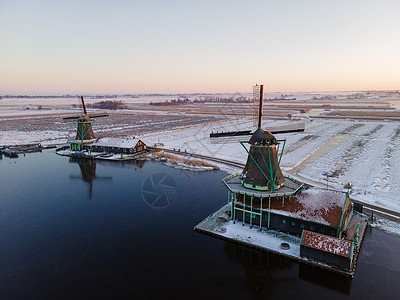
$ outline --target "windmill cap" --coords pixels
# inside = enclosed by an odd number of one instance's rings
[[[86,115],[81,115],[78,119],[78,120],[82,120],[91,121],[89,116],[85,114]]]
[[[253,134],[250,139],[249,142],[249,143],[253,145],[263,143],[268,143],[273,144],[277,143],[277,140],[274,135],[267,130],[260,128],[258,128]]]

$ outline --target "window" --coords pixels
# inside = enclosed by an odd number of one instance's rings
[[[295,222],[293,220],[291,223],[292,226],[295,226]]]
[[[303,228],[304,230],[305,226],[304,224],[303,224],[301,224],[301,228]]]
[[[335,231],[332,230],[331,233],[331,235],[335,236]]]
[[[321,233],[325,233],[325,231],[322,227],[321,229]]]
[[[312,231],[314,231],[314,226],[311,226],[310,229]]]
[[[286,224],[286,220],[284,219],[283,218],[282,223]]]

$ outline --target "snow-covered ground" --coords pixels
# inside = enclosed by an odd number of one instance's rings
[[[400,122],[392,121],[374,121],[343,119],[308,118],[309,114],[304,112],[305,132],[276,135],[277,139],[287,139],[281,164],[283,171],[300,179],[315,185],[327,185],[340,189],[349,183],[352,185],[351,197],[400,212]],[[221,116],[193,115],[183,113],[169,114],[164,111],[155,112],[150,116],[142,113],[133,118],[125,111],[117,117],[122,120],[113,128],[114,119],[110,119],[107,123],[102,124],[103,120],[96,122],[95,132],[103,136],[114,136],[120,132],[140,137],[150,146],[160,142],[167,148],[228,159],[237,162],[245,163],[248,155],[239,142],[249,137],[242,137],[210,139],[209,134],[213,132],[254,129],[252,117],[225,115],[221,111]],[[48,99],[38,102],[34,99],[15,100],[3,98],[0,102],[0,118],[3,122],[0,131],[0,145],[40,142],[49,143],[61,143],[74,135],[74,129],[72,124],[61,126],[62,116],[44,121],[40,120],[41,130],[30,127],[30,114],[33,119],[35,115],[74,112],[70,104],[71,99],[58,99],[54,102]],[[290,120],[269,119],[265,117],[263,123],[263,128],[289,124]],[[25,117],[25,128],[16,128],[7,124],[21,116]],[[37,110],[38,105],[51,105],[58,106],[50,110]],[[25,109],[26,105],[31,105],[33,109]],[[351,105],[362,101],[352,100]],[[399,101],[392,100],[397,105]]]
[[[306,130],[301,133],[296,133],[277,135],[277,139],[286,139],[286,145],[281,164],[284,171],[301,179],[306,179],[312,183],[326,186],[328,178],[328,186],[343,189],[346,184],[350,183],[352,187],[351,197],[373,204],[400,212],[400,145],[397,135],[400,130],[400,123],[393,122],[339,121],[314,120],[306,122]],[[232,118],[231,120],[165,132],[161,132],[143,136],[144,141],[151,145],[161,141],[167,148],[218,157],[237,162],[245,163],[248,155],[239,142],[247,137],[235,138],[210,139],[209,133],[217,131],[238,130],[250,129],[248,118]],[[286,123],[284,121],[264,120],[264,124],[273,126]]]
[[[69,138],[68,132],[56,131],[47,130],[45,131],[28,131],[30,132],[22,131],[18,131],[13,130],[9,131],[0,131],[0,145],[7,145],[30,144],[35,143],[50,144],[59,143],[63,140],[65,141]]]

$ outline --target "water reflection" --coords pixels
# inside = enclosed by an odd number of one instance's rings
[[[96,176],[96,166],[99,165],[106,167],[114,166],[115,167],[124,167],[132,168],[136,171],[138,170],[142,170],[146,162],[145,160],[134,160],[118,162],[113,161],[101,160],[98,161],[94,160],[72,157],[69,158],[69,163],[75,163],[79,165],[81,173],[82,175],[70,174],[69,179],[80,179],[88,183],[88,196],[91,201],[93,194],[93,181],[96,180],[100,181],[101,180],[110,181],[114,178],[110,176]]]
[[[49,150],[41,153],[33,153],[14,161],[0,160],[0,174],[8,174],[0,179],[0,242],[0,299],[123,298],[133,297],[147,299],[181,298],[218,299],[308,299],[312,298],[333,299],[343,298],[362,299],[366,298],[397,299],[400,292],[400,262],[399,258],[400,238],[373,228],[368,229],[361,250],[355,277],[351,280],[268,253],[254,250],[194,232],[192,227],[226,203],[226,191],[221,179],[227,175],[219,171],[196,172],[174,169],[156,162],[75,161],[59,156]],[[164,173],[171,177],[176,185],[176,199],[163,209],[154,209],[142,201],[141,189],[146,179],[158,173]],[[154,190],[164,192],[171,184],[158,184]],[[91,184],[95,201],[80,201],[82,193],[86,199],[91,197]],[[108,175],[108,182],[98,181]]]
[[[245,283],[246,289],[252,293],[252,297],[256,299],[265,298],[263,299],[271,298],[271,295],[276,291],[277,287],[283,284],[295,284],[298,276],[298,265],[292,261],[266,252],[262,252],[257,250],[244,247],[243,246],[231,243],[224,243],[224,250],[231,261],[242,264],[245,270],[246,278]]]
[[[253,298],[257,299],[266,298],[271,298],[276,292],[279,286],[284,290],[284,286],[295,286],[299,279],[312,284],[346,295],[350,295],[352,279],[328,271],[304,264],[295,262],[291,260],[270,253],[248,248],[232,243],[224,243],[224,250],[231,261],[242,264],[246,275],[245,285],[247,290],[251,291]]]
[[[136,171],[138,170],[142,170],[147,161],[148,160],[140,160],[134,159],[136,160],[120,161],[101,160],[97,160],[96,163],[99,165],[106,167],[131,168],[132,168]]]
[[[88,183],[88,195],[90,200],[92,199],[93,189],[93,181],[96,180],[105,180],[109,181],[113,179],[111,176],[96,176],[96,161],[88,159],[86,159],[70,157],[69,163],[76,163],[80,166],[81,175],[74,175],[72,174],[68,177],[71,179],[82,179],[83,181]]]
[[[303,264],[299,264],[299,278],[310,283],[338,292],[345,295],[350,295],[352,279],[344,276],[321,269],[309,265]]]

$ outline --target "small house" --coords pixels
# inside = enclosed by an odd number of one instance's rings
[[[147,145],[141,139],[137,138],[129,138],[125,139],[119,138],[114,138],[102,137],[104,138],[99,138],[93,143],[88,147],[94,152],[116,153],[133,154],[138,154],[143,153],[147,149]]]

